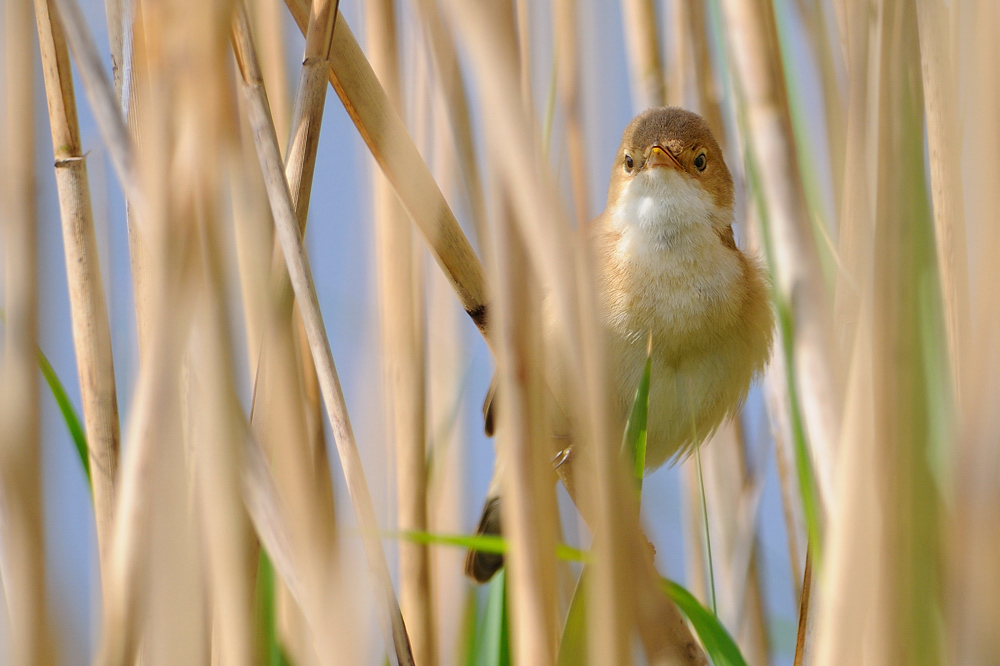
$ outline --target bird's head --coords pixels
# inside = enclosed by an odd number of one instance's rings
[[[734,195],[733,180],[723,158],[722,152],[706,121],[698,114],[675,107],[662,107],[648,110],[636,117],[625,130],[612,172],[608,196],[608,209],[621,223],[636,224],[666,239],[691,224],[707,224],[717,229],[728,227],[732,221]]]

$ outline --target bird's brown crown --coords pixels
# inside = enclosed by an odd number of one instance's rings
[[[726,209],[732,208],[734,195],[732,178],[723,158],[722,152],[705,119],[693,112],[676,107],[660,107],[650,109],[637,116],[625,129],[612,171],[608,197],[609,206],[616,200],[620,191],[626,181],[643,170],[650,156],[656,147],[668,152],[677,169],[698,183],[711,194],[716,205]]]

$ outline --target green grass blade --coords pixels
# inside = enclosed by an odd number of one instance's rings
[[[713,612],[702,606],[685,588],[667,578],[661,578],[662,589],[690,620],[715,666],[747,666],[734,641]],[[476,666],[491,666],[509,663],[509,641],[506,622],[506,600],[503,582],[505,573],[502,569],[490,584],[490,597],[474,654]],[[437,534],[426,532],[401,532],[383,536],[411,540],[423,544],[434,544],[478,549],[493,553],[505,553],[507,542],[499,536],[469,536]],[[578,583],[568,616],[560,652],[559,664],[586,663],[577,661],[563,660],[578,654],[581,646],[576,643],[585,642],[586,614],[584,584]],[[590,558],[588,552],[561,544],[557,548],[556,556],[563,560],[587,563]],[[504,610],[502,618],[499,613]]]
[[[564,625],[557,661],[558,666],[575,666],[588,663],[587,612],[587,569],[585,566],[579,577]]]
[[[651,352],[647,357],[643,373],[640,380],[626,426],[622,446],[632,464],[632,468],[638,489],[641,494],[642,483],[645,467],[647,432],[647,424],[651,370]]]
[[[681,610],[692,624],[714,666],[748,666],[735,642],[720,622],[717,616],[700,604],[694,596],[683,587],[665,578],[661,578],[661,589]]]
[[[88,486],[91,486],[91,475],[86,435],[74,407],[67,394],[64,387],[44,353],[39,348],[38,353],[38,365],[52,393],[75,445],[82,465],[88,480]]]
[[[505,578],[505,572],[502,568],[490,583],[489,597],[484,615],[483,626],[476,656],[475,666],[510,666],[510,647]]]
[[[477,628],[480,623],[479,607],[477,603],[475,590],[470,588],[465,599],[465,609],[463,613],[460,648],[461,663],[465,666],[476,666],[476,659],[479,649],[479,644],[477,640]]]
[[[402,531],[404,532],[382,533],[383,538],[403,539],[423,545],[445,545],[477,550],[484,553],[505,554],[508,548],[508,544],[502,536],[492,535],[461,535],[434,533],[422,531]],[[556,544],[556,556],[564,561],[589,562],[589,554],[585,551],[563,544]]]

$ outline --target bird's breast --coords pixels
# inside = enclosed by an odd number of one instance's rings
[[[652,332],[655,344],[668,352],[682,353],[686,347],[702,343],[739,316],[744,294],[746,260],[738,250],[726,246],[712,227],[705,223],[688,227],[665,243],[646,228],[637,225],[627,227],[605,248],[602,280],[605,321],[613,337],[642,341]]]

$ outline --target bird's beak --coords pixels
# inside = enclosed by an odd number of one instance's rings
[[[683,171],[683,169],[677,158],[670,152],[659,145],[654,145],[651,150],[645,162],[645,168],[650,168],[658,166],[671,167]]]

